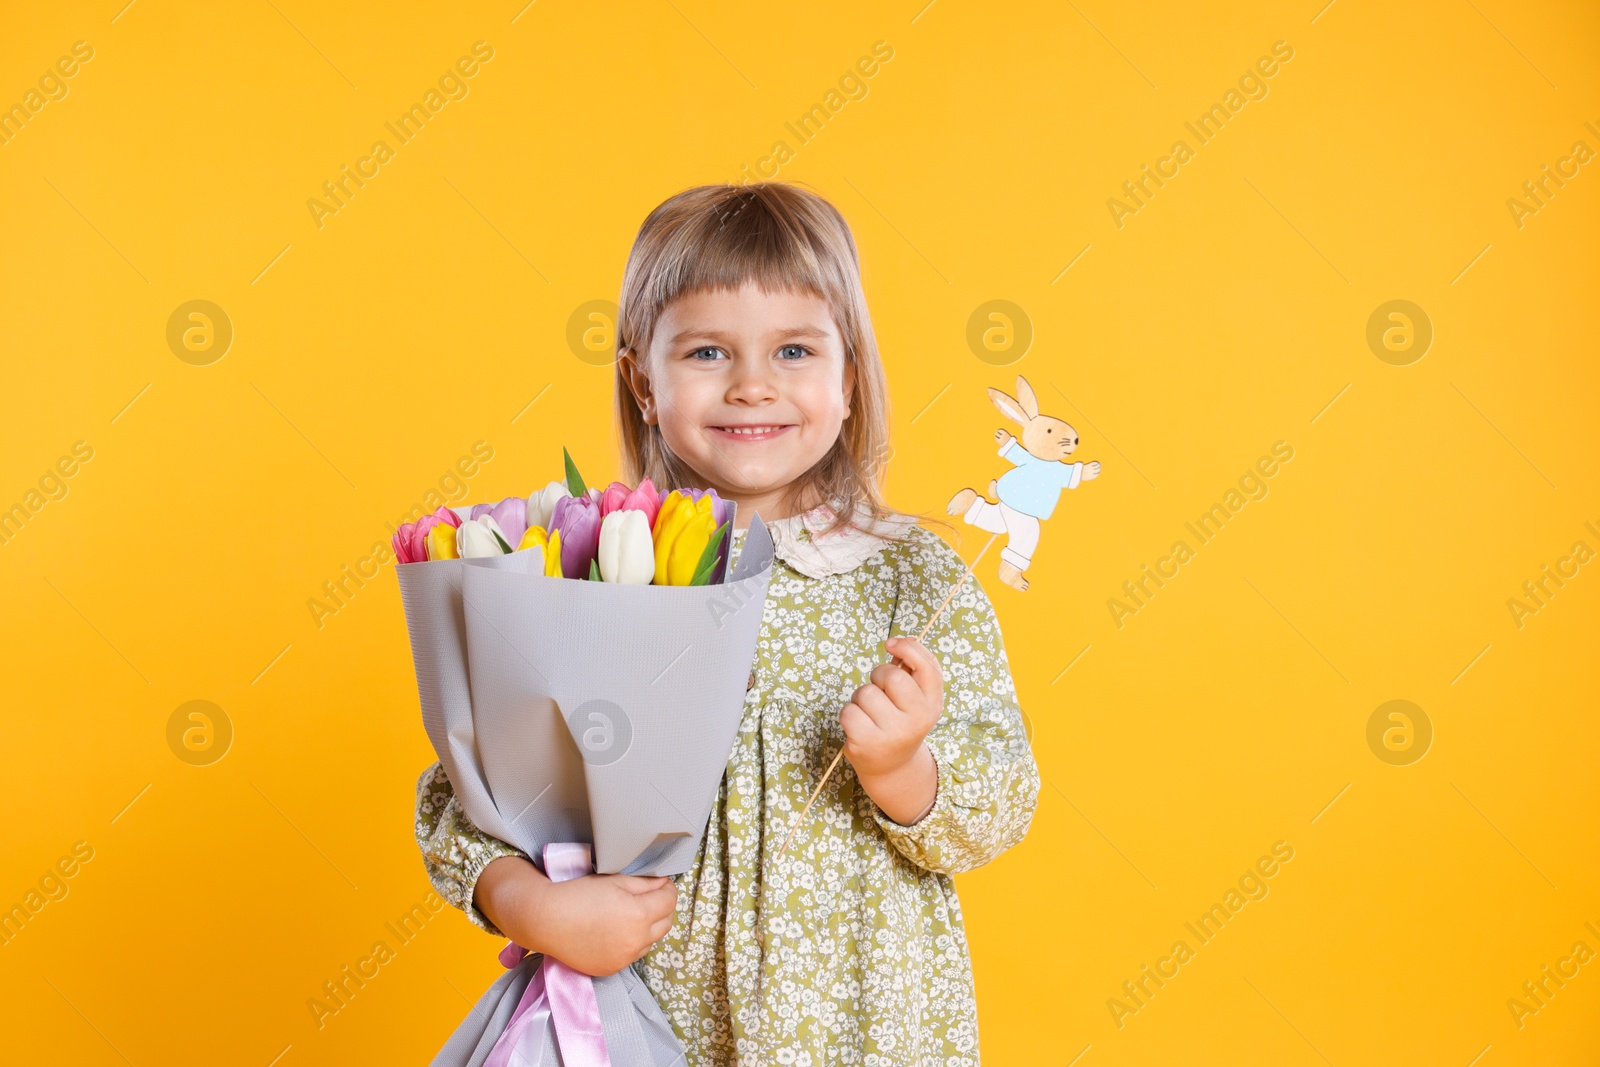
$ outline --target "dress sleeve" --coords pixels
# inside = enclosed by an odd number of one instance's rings
[[[872,804],[872,816],[893,846],[912,863],[937,873],[956,874],[982,865],[1022,840],[1032,819],[1040,784],[993,606],[974,576],[962,584],[924,641],[940,662],[945,684],[945,708],[926,741],[937,762],[937,791],[932,809],[913,825],[899,825]],[[900,595],[891,632],[915,637],[967,566],[958,554],[933,533],[919,527],[913,530],[900,564]]]
[[[475,885],[484,868],[494,859],[509,855],[529,858],[525,852],[478,829],[467,817],[454,793],[452,785],[441,763],[436,762],[423,773],[417,783],[415,822],[415,834],[430,882],[443,899],[464,911],[471,922],[495,936],[505,937],[473,903]]]

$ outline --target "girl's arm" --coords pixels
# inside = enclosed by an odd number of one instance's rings
[[[471,922],[495,936],[506,936],[474,903],[475,886],[485,868],[497,858],[509,856],[527,859],[526,853],[480,830],[467,818],[454,793],[452,785],[441,763],[435,762],[418,779],[416,795],[415,834],[430,882],[444,900],[465,912]]]
[[[420,776],[417,794],[416,833],[431,883],[443,898],[463,910],[474,923],[531,951],[546,953],[587,974],[611,975],[645,954],[671,928],[677,894],[672,879],[613,875],[594,875],[552,884],[521,850],[482,832],[468,820],[441,765],[436,763]]]
[[[893,846],[911,862],[934,872],[954,874],[980,866],[1021,841],[1031,821],[1040,785],[993,606],[974,577],[966,580],[922,642],[938,661],[944,678],[944,707],[925,743],[936,764],[936,792],[932,809],[911,825],[897,823],[874,804],[873,817]],[[915,636],[967,567],[957,553],[933,533],[917,527],[903,567],[899,605],[892,632]]]
[[[677,898],[676,887],[670,878],[621,875],[591,875],[563,882],[552,882],[527,859],[505,855],[490,862],[478,880],[475,905],[514,941],[528,950],[547,954],[591,976],[613,974],[643,956],[671,928]]]

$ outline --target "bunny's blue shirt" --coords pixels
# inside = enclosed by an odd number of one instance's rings
[[[998,479],[996,488],[1000,501],[1016,511],[1041,519],[1049,518],[1062,490],[1076,488],[1080,482],[1084,464],[1040,459],[1027,452],[1013,436],[999,454],[1016,466]]]

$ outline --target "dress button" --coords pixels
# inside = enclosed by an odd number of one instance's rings
[[[753,687],[755,679],[755,672],[752,670],[749,675],[747,682],[747,691]]]

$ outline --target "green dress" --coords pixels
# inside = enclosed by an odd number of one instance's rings
[[[694,867],[676,878],[678,897],[673,929],[634,965],[687,1048],[687,1067],[860,1064],[869,1067],[955,1067],[979,1062],[976,1004],[970,958],[952,875],[981,865],[1023,839],[1034,810],[1039,784],[993,607],[974,577],[960,587],[924,642],[941,663],[945,685],[944,711],[927,740],[939,766],[932,810],[910,827],[892,822],[860,788],[849,762],[842,760],[780,863],[775,854],[843,739],[838,712],[886,655],[882,641],[892,634],[916,635],[966,568],[960,556],[935,534],[899,516],[870,528],[817,537],[828,512],[821,509],[771,524],[777,555],[742,720]],[[480,831],[464,817],[441,765],[435,763],[418,782],[416,832],[430,879],[440,894],[490,933],[500,934],[472,904],[475,881],[492,858],[525,853]]]

